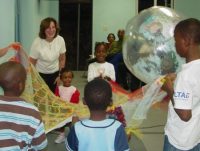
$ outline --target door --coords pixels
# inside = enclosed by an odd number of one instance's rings
[[[92,0],[60,0],[59,5],[60,26],[61,28],[60,35],[65,39],[67,52],[66,55],[67,60],[66,62],[66,66],[72,70],[84,70],[87,65],[87,60],[92,52]]]

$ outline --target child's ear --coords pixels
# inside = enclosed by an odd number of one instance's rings
[[[19,82],[19,92],[22,93],[24,91],[25,87],[25,86],[24,82],[20,81],[22,82]]]
[[[183,37],[183,42],[185,47],[188,48],[193,42],[192,43],[192,38],[188,37],[184,38]]]

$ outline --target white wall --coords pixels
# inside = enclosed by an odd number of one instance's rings
[[[2,48],[6,46],[10,43],[15,41],[15,0],[1,0],[0,9],[0,40],[0,48]]]
[[[107,34],[111,32],[116,34],[117,30],[121,28],[125,28],[128,21],[130,19],[137,14],[136,4],[137,6],[137,0],[93,0],[93,48],[96,41],[106,41]],[[20,5],[20,11],[19,9],[20,17],[20,27],[19,36],[22,43],[25,49],[29,52],[30,47],[34,38],[38,35],[39,30],[39,26],[41,19],[49,16],[53,17],[58,21],[59,11],[59,1],[45,0],[18,0]],[[0,28],[0,47],[4,47],[15,40],[15,4],[17,0],[1,0],[0,9],[0,21],[1,19]],[[200,7],[200,0],[174,0],[174,5],[175,9],[181,12],[189,17],[192,17],[200,19],[200,12],[199,14]]]
[[[187,17],[189,18],[190,17],[200,19],[200,0],[174,0],[174,9],[182,13]]]
[[[42,19],[46,18],[47,17],[54,17],[57,21],[58,19],[58,15],[59,11],[58,10],[59,6],[59,2],[57,1],[49,1],[39,0],[41,1],[35,0],[20,0],[20,40],[27,52],[29,52],[31,45],[34,39],[38,36],[40,23]]]
[[[5,46],[14,41],[15,41],[16,32],[15,27],[16,19],[15,15],[19,14],[19,32],[17,36],[19,37],[19,40],[22,44],[24,48],[28,53],[30,48],[30,47],[35,37],[38,35],[40,22],[43,18],[49,17],[53,17],[57,20],[58,20],[59,12],[59,1],[43,0],[0,0],[1,4],[0,5],[0,21],[1,19],[0,28],[0,48]],[[15,9],[15,5],[17,4],[18,1],[19,10]]]
[[[127,22],[136,14],[137,10],[135,7],[136,3],[135,0],[93,0],[93,49],[94,47],[95,42],[107,41],[107,37],[108,33],[114,33],[116,36],[117,38],[116,32],[117,34],[118,29],[125,29]]]

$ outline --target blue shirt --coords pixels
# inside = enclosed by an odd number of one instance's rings
[[[116,119],[106,119],[102,121],[94,121],[90,120],[86,120],[80,121],[75,124],[71,129],[66,140],[66,149],[70,151],[121,151],[129,151],[129,148],[126,134],[123,126],[120,122],[115,120]]]

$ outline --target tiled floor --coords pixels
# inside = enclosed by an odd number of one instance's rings
[[[131,151],[162,151],[163,143],[163,139],[164,125],[166,121],[167,112],[163,110],[153,108],[155,109],[150,109],[150,111],[148,113],[147,118],[142,124],[139,129],[141,130],[142,134],[141,138],[136,138],[138,137],[132,136],[132,137],[129,144],[130,144]],[[54,131],[47,134],[49,144],[48,149],[48,151],[63,151],[65,150],[64,143],[59,144],[55,144],[54,141],[57,136],[57,135]],[[86,78],[82,75],[84,75],[83,72],[79,71],[75,71],[74,74],[75,76],[73,80],[73,85],[77,87],[80,90],[81,94],[81,99],[82,97],[84,85],[86,84]],[[69,129],[66,129],[66,134],[68,130]]]

